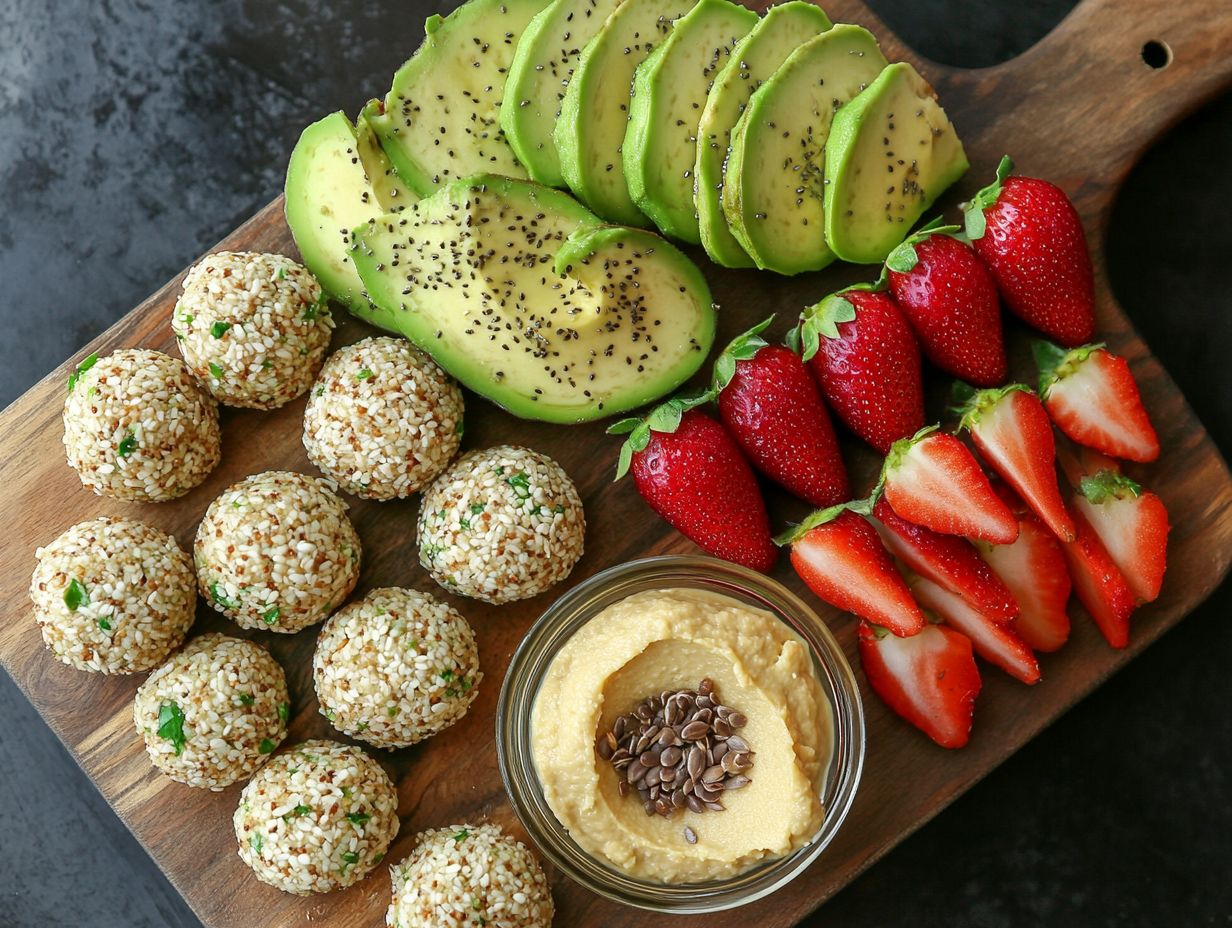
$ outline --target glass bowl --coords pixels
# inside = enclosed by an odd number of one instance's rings
[[[858,687],[848,661],[829,629],[805,603],[776,581],[738,565],[706,557],[652,557],[613,567],[584,581],[552,604],[535,623],[513,656],[499,697],[496,737],[498,760],[504,785],[522,825],[547,858],[572,879],[602,896],[643,909],[679,914],[714,912],[746,904],[774,892],[805,870],[831,842],[850,809],[861,775],[865,749],[864,717]],[[805,845],[783,857],[766,860],[735,876],[709,882],[666,884],[633,877],[585,851],[572,838],[546,802],[531,751],[531,711],[549,664],[575,631],[609,605],[641,591],[688,587],[722,594],[771,613],[795,630],[808,644],[819,681],[834,713],[834,743],[830,763],[823,777],[821,798],[825,814],[819,830]]]

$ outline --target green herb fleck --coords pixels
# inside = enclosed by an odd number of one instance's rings
[[[91,354],[80,363],[70,375],[68,379],[68,390],[71,392],[80,378],[98,362],[98,354]]]
[[[343,874],[351,866],[357,863],[359,859],[359,855],[355,852],[345,852],[341,855],[344,862],[341,871]]]
[[[515,493],[519,498],[525,500],[531,496],[529,475],[521,471],[511,477],[507,478],[506,482],[514,489]]]
[[[341,787],[341,791],[344,797],[347,798],[351,797],[352,791],[350,787],[345,785]]]
[[[263,841],[262,835],[258,833],[254,833],[250,838],[249,842],[252,849],[259,857],[262,853]]]
[[[185,719],[182,711],[176,702],[170,702],[161,704],[158,719],[158,735],[162,738],[172,742],[175,755],[180,757],[186,740],[183,728]]]
[[[318,385],[314,391],[314,395],[318,397],[323,396],[325,392],[325,388],[324,385]]]
[[[365,722],[361,722],[356,728],[356,733],[367,731],[369,727],[369,723]]]
[[[462,829],[452,835],[453,840],[455,840],[455,843],[459,844],[464,840],[469,837],[469,831],[466,829]]]
[[[362,368],[356,375],[356,380],[365,381],[371,379],[374,375],[372,370],[368,368]]]
[[[261,364],[261,370],[268,370],[272,369],[273,365],[272,361],[268,359],[264,359]]]
[[[387,714],[390,718],[394,717],[398,714],[399,710],[396,705],[392,705],[387,708]]]
[[[285,280],[286,274],[286,267],[279,267],[278,271],[276,276],[279,281]]]
[[[260,754],[264,755],[272,753],[275,749],[276,745],[272,740],[265,738],[260,742],[259,749]]]
[[[98,391],[97,386],[91,385],[87,390],[87,397],[92,398],[97,395]]]
[[[319,304],[314,303],[306,307],[303,312],[301,318],[302,321],[311,321],[315,320],[319,310]]]
[[[289,812],[284,815],[283,818],[288,820],[292,818],[300,817],[311,813],[311,808],[306,805],[300,804],[295,807]]]
[[[464,421],[460,418],[458,421],[456,428],[456,434],[461,437],[464,433]]]
[[[475,503],[470,506],[470,512],[477,515],[483,512],[486,507],[486,503],[481,502],[479,503]]]
[[[214,379],[219,380],[223,379],[224,373],[223,368],[216,363],[211,361],[208,366],[211,374]]]
[[[280,607],[276,606],[273,606],[263,612],[262,618],[265,623],[271,625],[277,622],[280,617]]]
[[[336,715],[333,709],[326,709],[324,712],[325,717],[332,723],[335,721]]]
[[[221,321],[215,321],[212,325],[210,330],[213,337],[217,339],[222,338],[233,325],[230,323]]]
[[[290,708],[289,703],[283,702],[278,704],[277,711],[278,717],[284,725],[289,721]]]
[[[208,588],[211,598],[216,604],[221,606],[226,609],[231,609],[238,608],[239,603],[229,599],[222,591],[218,582],[216,581],[209,584]]]
[[[136,449],[137,441],[133,433],[129,431],[117,446],[116,452],[119,457],[127,457]]]
[[[110,622],[105,616],[97,620],[98,627],[102,630],[107,631],[112,631],[112,626]]]
[[[469,519],[463,518],[460,521],[460,527],[465,530],[469,530],[471,527],[471,523]]]
[[[362,826],[368,822],[371,818],[371,814],[364,812],[353,812],[347,814],[346,817],[350,822],[358,826]]]
[[[440,672],[440,676],[443,681],[449,682],[453,680],[455,676],[454,670],[447,669]]]
[[[88,605],[90,601],[87,591],[83,584],[74,577],[70,581],[63,595],[64,601],[69,610],[74,612],[83,604]]]
[[[249,693],[239,693],[238,697],[242,705],[246,707],[251,707],[255,701],[255,697]]]

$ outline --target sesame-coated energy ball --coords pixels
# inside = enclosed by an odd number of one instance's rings
[[[280,255],[243,252],[220,252],[206,256],[186,274],[181,297],[173,313],[172,324],[184,361],[222,404],[273,410],[307,391],[320,368],[335,325],[321,287],[311,273],[293,260]]]
[[[197,383],[184,363],[160,352],[144,349],[124,349],[102,358],[91,354],[72,373],[63,412],[64,442],[68,463],[76,470],[84,486],[97,494],[121,500],[151,502],[175,499],[201,483],[219,462],[221,444],[217,406],[212,397]]]
[[[350,594],[359,576],[361,548],[357,533],[346,514],[347,506],[333,491],[333,482],[292,472],[270,471],[248,477],[224,491],[208,508],[195,536],[194,556],[199,589],[214,608],[242,626],[290,634],[326,619]]]
[[[172,779],[190,786],[218,791],[253,774],[285,738],[290,707],[285,674],[275,659],[260,644],[211,632],[197,638],[156,670],[138,689],[134,703],[134,721],[154,765]]]
[[[404,339],[377,336],[340,349],[328,359],[313,389],[305,412],[303,442],[312,462],[347,491],[364,498],[384,500],[408,497],[441,473],[459,449],[463,418],[463,399],[460,387],[425,354]]]
[[[353,885],[369,873],[383,858],[399,827],[396,788],[382,767],[358,747],[327,740],[308,740],[274,757],[245,785],[233,821],[241,859],[266,883],[288,893],[302,895],[327,892]]]
[[[385,921],[390,928],[548,928],[553,920],[554,906],[545,874],[533,854],[521,843],[504,834],[498,826],[488,825],[454,825],[417,834],[415,847],[403,861],[391,867],[392,899]]]
[[[196,593],[191,560],[172,536],[139,521],[100,518],[72,526],[54,541],[36,551],[37,564],[31,580],[30,595],[45,644],[58,659],[81,670],[124,674],[149,670],[161,663],[183,640],[195,617]]]
[[[465,715],[478,692],[477,686],[482,678],[474,634],[467,621],[452,608],[425,593],[399,588],[378,589],[335,613],[321,630],[313,662],[314,681],[321,711],[339,731],[379,747],[396,748],[412,745],[451,726]]]
[[[418,525],[419,560],[437,582],[451,592],[497,604],[535,596],[567,577],[583,552],[585,521],[582,503],[574,483],[555,461],[529,448],[505,445],[474,451],[463,456],[424,491]]]

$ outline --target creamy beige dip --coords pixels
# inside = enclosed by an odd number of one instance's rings
[[[725,596],[694,589],[671,589],[638,593],[606,608],[575,633],[549,665],[531,714],[532,755],[550,808],[580,847],[634,877],[670,883],[705,881],[733,876],[766,859],[784,855],[805,844],[820,828],[824,812],[819,796],[833,747],[833,712],[814,670],[806,642],[775,616]],[[595,752],[596,738],[648,696],[666,690],[693,689],[705,677],[712,679],[723,702],[745,714],[749,721],[741,733],[756,754],[749,786],[722,794],[726,811],[696,813],[684,809],[668,817],[646,814],[637,796],[619,796],[617,772]],[[696,833],[695,845],[683,837],[686,825]]]

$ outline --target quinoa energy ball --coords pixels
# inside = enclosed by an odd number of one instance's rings
[[[285,673],[275,659],[260,644],[211,632],[197,638],[160,667],[138,688],[134,703],[134,722],[153,764],[172,779],[190,786],[218,791],[253,774],[285,738],[290,709]]]
[[[359,538],[346,513],[347,505],[332,491],[332,482],[291,472],[272,471],[253,475],[228,488],[210,504],[199,527],[193,549],[199,589],[213,607],[241,626],[291,634],[325,619],[351,592],[359,576],[361,549]]]
[[[523,447],[505,445],[467,453],[432,483],[423,495],[418,523],[420,561],[434,579],[451,592],[497,604],[538,595],[566,577],[583,553],[585,521],[582,503],[574,483],[560,466],[545,455]]]
[[[521,843],[506,835],[495,825],[456,825],[417,834],[415,847],[402,862],[391,867],[392,899],[385,922],[392,928],[548,928],[553,920],[554,906],[545,874],[533,854]]]
[[[340,349],[328,359],[313,389],[305,412],[303,439],[309,458],[321,471],[338,482],[342,488],[360,497],[383,500],[408,497],[441,473],[455,455],[460,444],[463,418],[463,398],[459,386],[424,353],[402,338],[376,337]]]
[[[482,678],[474,634],[467,621],[452,608],[425,593],[397,588],[378,589],[335,613],[321,630],[313,661],[314,682],[321,711],[339,731],[379,747],[392,749],[412,745],[451,726],[465,715],[478,692],[477,685]]]
[[[52,542],[36,551],[37,564],[29,588],[35,616],[48,649],[61,661],[82,670],[118,674],[146,671],[158,665],[182,642],[195,617],[196,593],[191,560],[172,536],[141,522],[103,517],[74,525]]]
[[[195,379],[182,361],[149,349],[123,349],[105,357],[90,354],[75,370],[68,381],[68,392],[63,411],[64,442],[68,463],[76,470],[84,486],[99,495],[127,501],[164,501],[179,497],[202,482],[219,462],[221,444],[217,404]]]
[[[399,827],[396,788],[382,767],[360,748],[328,740],[308,740],[271,759],[244,787],[233,821],[241,859],[253,869],[259,879],[285,892],[303,895],[333,891],[357,883],[382,860]]]
[[[184,361],[222,404],[263,409],[277,408],[307,391],[321,366],[334,326],[321,286],[305,268],[285,256],[246,252],[220,252],[203,257],[185,276],[182,295],[173,312],[172,324]]]

